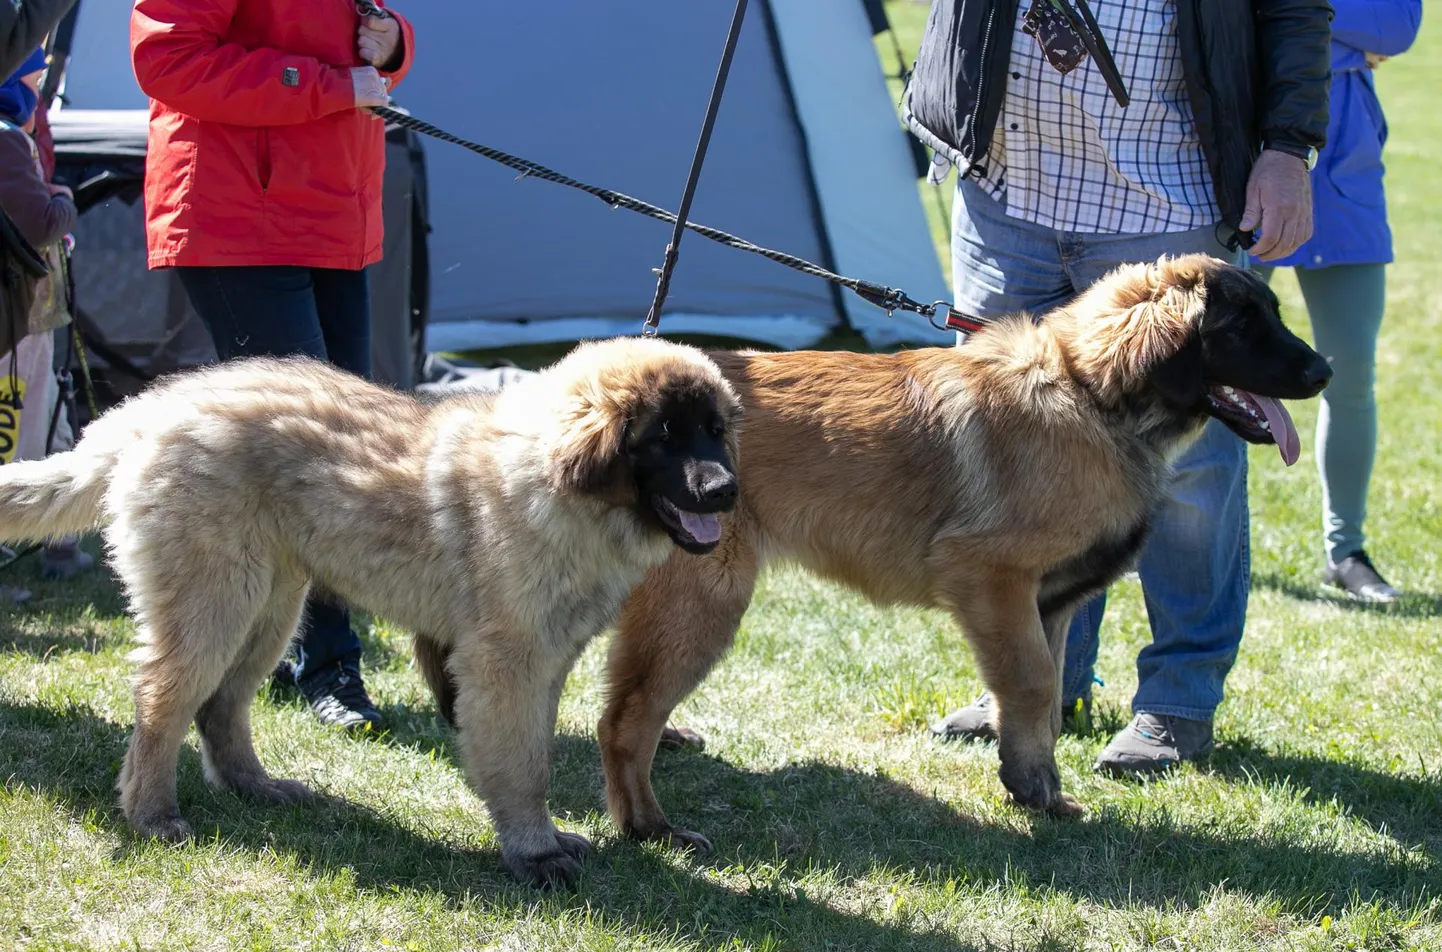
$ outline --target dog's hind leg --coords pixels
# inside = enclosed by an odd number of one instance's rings
[[[182,538],[141,541],[120,522],[109,533],[116,565],[127,586],[144,645],[135,655],[141,663],[135,679],[136,723],[118,782],[122,810],[139,833],[173,841],[188,838],[191,829],[180,815],[176,789],[178,754],[186,733],[203,702],[221,686],[240,651],[260,607],[261,586],[250,571],[214,565],[214,552],[199,552]]]
[[[251,628],[248,640],[218,687],[196,714],[206,780],[214,787],[273,802],[290,803],[309,799],[311,790],[299,781],[271,779],[256,755],[250,723],[250,709],[259,686],[270,675],[292,639],[299,624],[308,585],[303,574],[281,576],[273,581],[269,598]]]
[[[1065,816],[1078,814],[1083,809],[1075,799],[1063,792],[1054,753],[1061,722],[1059,680],[1065,642],[1065,629],[1049,632],[1044,628],[1037,604],[1037,580],[1026,572],[983,567],[951,580],[941,602],[951,606],[975,654],[983,679],[996,700],[1001,780],[1017,804]]]
[[[608,809],[614,822],[629,837],[707,851],[711,846],[704,836],[672,826],[654,792],[650,776],[659,739],[674,708],[694,690],[727,651],[751,599],[758,566],[754,549],[737,535],[724,542],[726,549],[705,557],[680,554],[650,572],[623,607],[608,661],[608,703],[598,725]]]

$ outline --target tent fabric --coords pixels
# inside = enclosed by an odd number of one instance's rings
[[[414,69],[396,92],[396,105],[449,131],[547,165],[574,177],[672,209],[679,201],[730,17],[731,3],[679,4],[667,1],[487,5],[431,0],[405,5],[420,45]],[[948,297],[916,186],[915,170],[872,43],[874,0],[752,0],[690,217],[855,277],[903,288],[919,301]],[[428,349],[463,350],[637,333],[651,298],[670,226],[611,208],[584,193],[526,179],[451,144],[424,140],[430,234],[415,248],[429,274]],[[661,324],[662,332],[720,335],[786,348],[806,347],[845,325],[857,329],[873,347],[950,342],[919,316],[887,313],[828,283],[687,233]],[[127,42],[130,0],[81,0],[59,116],[73,156],[134,157],[133,119],[120,113],[147,107],[129,66]]]

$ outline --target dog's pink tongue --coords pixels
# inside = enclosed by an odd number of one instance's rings
[[[718,541],[721,535],[721,526],[718,517],[714,514],[698,514],[679,510],[680,520],[683,527],[698,543],[708,544]]]
[[[1281,402],[1275,399],[1247,393],[1257,404],[1263,413],[1286,465],[1291,466],[1297,461],[1300,455],[1300,439],[1290,414]]]

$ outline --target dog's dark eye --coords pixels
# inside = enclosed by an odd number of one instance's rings
[[[725,432],[725,424],[721,419],[717,418],[711,422],[708,428],[709,435],[718,439],[724,436]]]
[[[662,443],[669,443],[671,439],[671,435],[668,422],[663,422],[660,429],[658,437],[658,441]]]

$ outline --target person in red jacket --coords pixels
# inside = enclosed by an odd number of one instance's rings
[[[364,376],[370,373],[369,289],[364,268],[381,258],[384,125],[367,107],[388,103],[388,92],[409,70],[414,52],[413,32],[406,20],[381,6],[344,0],[136,0],[130,22],[132,63],[139,85],[151,101],[144,202],[150,268],[175,268],[221,359],[252,355],[309,355]],[[344,605],[312,595],[297,652],[294,679],[322,721],[344,727],[371,727],[381,720],[362,683],[359,666],[361,646]]]

